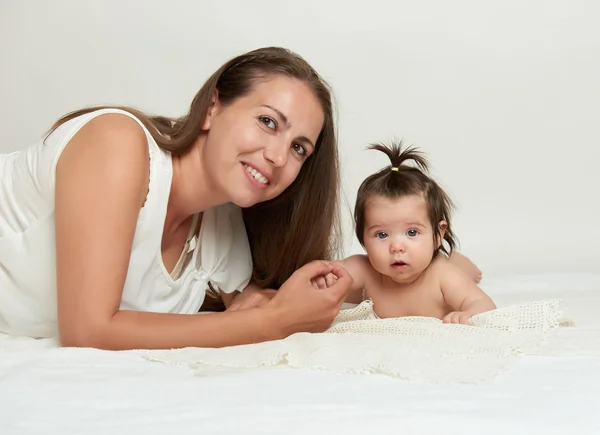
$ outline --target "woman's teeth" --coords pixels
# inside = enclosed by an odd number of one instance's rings
[[[245,164],[247,172],[253,176],[256,180],[263,184],[268,184],[268,181],[262,174],[251,167]]]

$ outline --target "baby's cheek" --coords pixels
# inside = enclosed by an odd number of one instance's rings
[[[385,273],[387,270],[388,263],[388,259],[384,257],[383,259],[381,255],[374,255],[372,259],[371,257],[371,262],[374,268],[380,273]]]

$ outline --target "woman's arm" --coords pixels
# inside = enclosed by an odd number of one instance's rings
[[[262,307],[268,303],[276,295],[276,290],[273,289],[263,288],[259,286],[254,282],[250,282],[242,292],[235,292],[231,294],[226,294],[222,292],[221,294],[224,304],[228,311],[245,310],[245,309]]]
[[[62,153],[56,172],[56,219],[58,323],[62,345],[111,349],[202,347],[214,347],[257,342],[284,337],[296,331],[320,331],[327,328],[336,314],[352,280],[343,269],[324,262],[316,262],[297,271],[282,287],[275,298],[263,307],[249,310],[201,315],[162,314],[119,310],[138,216],[148,190],[149,171],[147,142],[144,132],[134,120],[123,115],[106,114],[89,121],[73,138]],[[341,277],[328,294],[311,292],[310,278],[333,271]]]
[[[127,271],[138,215],[147,195],[149,180],[149,156],[145,134],[135,120],[120,114],[106,114],[94,118],[81,128],[66,146],[57,164],[56,173],[55,214],[57,269],[58,323],[61,341],[66,345],[85,346],[100,346],[117,339],[113,337],[107,339],[113,318],[118,312]]]
[[[295,332],[322,332],[327,328],[338,313],[352,279],[341,268],[322,262],[313,262],[298,270],[280,289],[278,295],[263,307],[201,315],[166,314],[129,311],[118,311],[105,321],[102,328],[86,329],[91,333],[87,335],[78,335],[76,341],[66,343],[62,345],[93,347],[112,350],[196,347],[219,347],[255,343],[283,338]],[[340,278],[327,294],[323,292],[315,297],[309,293],[314,289],[310,283],[312,277],[328,273],[333,273]]]

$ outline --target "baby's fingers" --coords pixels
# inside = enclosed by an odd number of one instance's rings
[[[327,288],[327,284],[326,280],[324,276],[320,276],[316,278],[316,282],[318,286],[319,289],[323,289]]]
[[[311,285],[316,288],[319,289],[324,289],[328,287],[328,284],[325,277],[323,276],[319,276],[312,279],[311,280]]]
[[[325,276],[326,286],[329,287],[333,285],[334,285],[337,280],[337,277],[331,273],[330,273]]]
[[[462,324],[468,325],[469,324],[469,320],[471,316],[467,313],[460,313],[459,319],[459,323]]]
[[[470,320],[470,316],[468,313],[457,311],[450,313],[443,318],[443,323],[460,324],[468,324],[469,318]]]
[[[460,315],[460,313],[456,312],[452,312],[448,314],[443,318],[443,323],[455,324],[459,323]]]

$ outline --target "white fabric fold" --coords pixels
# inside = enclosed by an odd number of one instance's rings
[[[560,299],[550,299],[509,306],[474,316],[468,325],[445,324],[439,319],[423,317],[409,317],[380,319],[374,314],[372,301],[366,301],[354,308],[342,310],[329,329],[321,334],[299,333],[282,340],[217,349],[195,348],[147,352],[144,357],[157,362],[188,365],[200,376],[235,370],[250,370],[271,367],[286,367],[321,370],[342,373],[378,373],[405,379],[438,382],[458,382],[475,383],[490,380],[508,368],[516,357],[529,352],[533,353],[562,326],[569,326],[573,324],[560,309]]]

